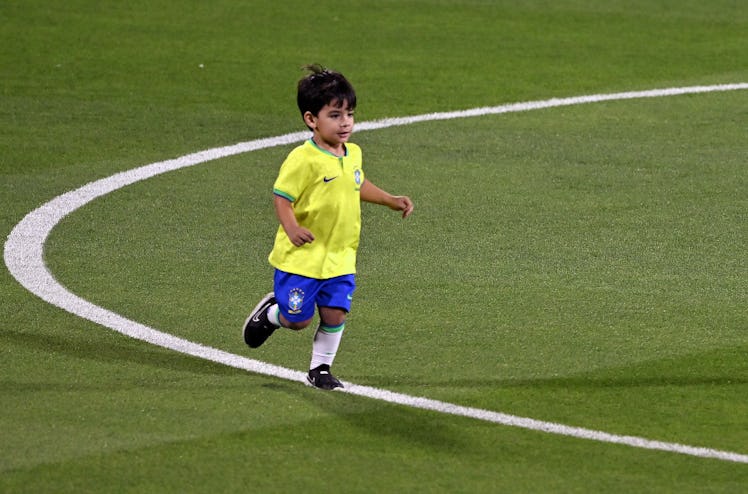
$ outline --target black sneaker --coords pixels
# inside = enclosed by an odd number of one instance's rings
[[[267,315],[267,309],[276,303],[274,293],[270,292],[260,301],[250,314],[244,323],[243,330],[244,339],[247,345],[252,348],[256,348],[262,345],[267,339],[278,327],[269,321]]]
[[[325,390],[332,390],[336,388],[343,388],[342,383],[330,373],[330,365],[323,364],[309,371],[307,378],[310,385]]]

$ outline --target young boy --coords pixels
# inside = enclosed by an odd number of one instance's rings
[[[387,206],[407,217],[413,212],[413,204],[409,197],[389,194],[364,178],[361,148],[348,141],[353,129],[356,98],[355,90],[342,74],[314,65],[306,67],[311,73],[298,82],[297,102],[303,121],[313,133],[312,138],[291,151],[281,167],[273,188],[275,212],[280,223],[269,259],[270,264],[275,268],[274,289],[261,300],[246,319],[243,330],[245,342],[252,348],[257,348],[280,326],[300,331],[312,322],[316,306],[319,313],[320,323],[314,336],[308,382],[318,388],[330,390],[343,386],[330,372],[343,332],[355,288],[356,255],[361,225],[360,202],[364,201]]]

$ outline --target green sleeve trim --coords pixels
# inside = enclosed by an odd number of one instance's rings
[[[277,189],[273,189],[273,193],[278,196],[282,197],[290,201],[291,202],[295,202],[296,198],[282,191]]]

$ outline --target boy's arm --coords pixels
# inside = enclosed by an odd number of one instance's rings
[[[362,201],[388,206],[391,210],[402,211],[402,217],[406,218],[412,213],[414,206],[410,198],[406,196],[395,196],[381,189],[368,180],[365,180],[361,187],[360,193],[360,197]]]
[[[299,247],[307,243],[311,243],[314,239],[314,235],[308,230],[298,225],[294,212],[292,202],[282,196],[274,195],[274,205],[277,217],[293,245]]]

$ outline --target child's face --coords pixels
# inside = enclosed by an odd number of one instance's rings
[[[336,107],[337,101],[333,101],[332,104],[326,104],[319,112],[317,117],[308,112],[304,115],[305,123],[312,128],[315,134],[322,141],[317,144],[326,145],[335,150],[339,150],[345,142],[347,142],[353,130],[354,122],[354,111],[349,106],[346,100],[340,107]]]

